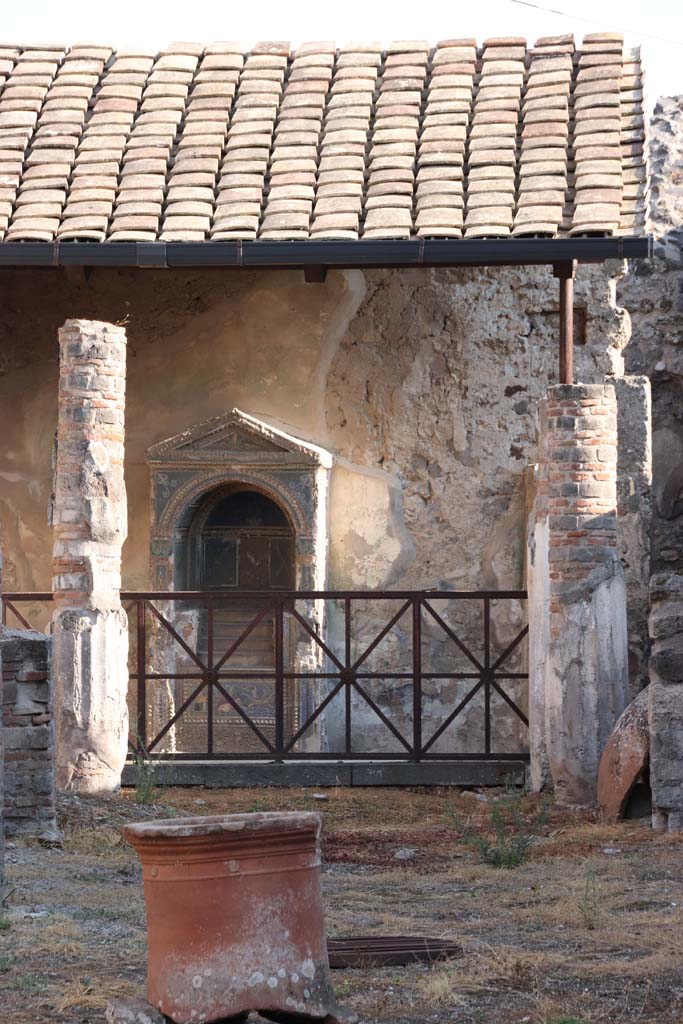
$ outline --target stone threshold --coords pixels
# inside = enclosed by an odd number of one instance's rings
[[[395,786],[499,786],[507,782],[517,785],[524,784],[527,767],[526,763],[517,759],[486,760],[473,758],[469,760],[411,763],[391,761],[356,761],[352,762],[306,761],[279,763],[259,761],[219,761],[159,760],[154,762],[154,784],[160,786],[200,786],[218,788],[272,787]],[[133,787],[136,783],[136,765],[128,763],[123,770],[122,786]]]

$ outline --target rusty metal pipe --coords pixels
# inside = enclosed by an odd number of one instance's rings
[[[573,279],[569,277],[560,277],[560,384],[570,384],[574,383],[573,360]]]
[[[576,265],[575,261],[569,261],[554,265],[554,276],[559,279],[559,384],[574,384],[573,349],[573,336],[574,332],[573,315],[574,278]]]

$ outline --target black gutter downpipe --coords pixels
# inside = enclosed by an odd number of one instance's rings
[[[652,255],[652,237],[587,237],[580,238],[544,239],[536,238],[451,240],[443,239],[377,240],[228,241],[184,242],[0,242],[0,267],[49,267],[62,266],[167,268],[180,267],[214,267],[300,269],[310,266],[351,269],[370,268],[499,266],[544,265],[571,262],[602,262],[612,259],[644,259]]]

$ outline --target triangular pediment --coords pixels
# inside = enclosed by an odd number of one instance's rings
[[[229,463],[258,462],[271,465],[286,464],[301,464],[330,466],[332,461],[330,454],[322,448],[293,436],[238,409],[233,409],[228,413],[200,423],[149,448],[147,460],[151,463],[171,464],[194,463],[224,464]]]
[[[209,436],[199,440],[190,446],[206,451],[211,450],[222,450],[226,449],[240,451],[287,451],[280,445],[274,444],[267,438],[253,434],[236,425],[213,433]]]

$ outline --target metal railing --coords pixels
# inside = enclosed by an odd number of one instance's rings
[[[2,627],[25,629],[39,629],[43,623],[32,622],[25,616],[33,613],[27,610],[26,606],[34,606],[38,604],[51,604],[53,597],[52,592],[6,592],[0,594],[0,618]],[[23,604],[26,614],[17,607]]]
[[[137,754],[175,759],[266,760],[388,760],[529,759],[523,748],[528,720],[523,707],[528,676],[524,647],[529,627],[518,622],[526,601],[526,591],[123,592],[121,598],[129,617],[131,644],[132,747]],[[31,625],[19,606],[52,600],[50,593],[8,593],[2,596],[2,623],[12,616],[26,629]],[[515,751],[496,751],[496,725],[502,714],[510,716],[520,738]],[[248,641],[259,631],[268,638],[267,662],[251,666]],[[310,750],[312,732],[320,726],[328,709],[327,724],[333,721],[336,740]],[[227,642],[215,625],[226,611],[242,608],[242,615]],[[384,727],[384,742],[373,744],[368,718]],[[172,697],[159,709],[158,695],[163,684]],[[504,629],[493,620],[498,609],[505,608]],[[470,736],[477,735],[474,750],[467,745]],[[232,741],[237,732],[250,741]],[[244,695],[252,694],[258,713]]]

